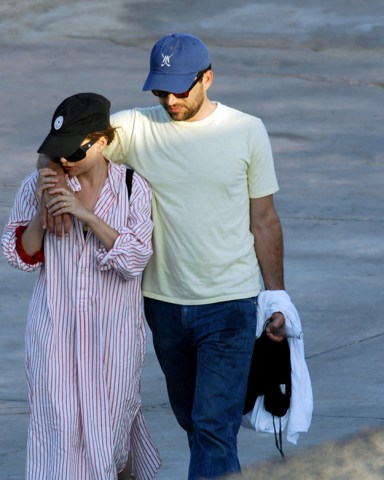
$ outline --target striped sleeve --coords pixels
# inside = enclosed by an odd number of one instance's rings
[[[21,226],[28,226],[35,214],[38,206],[38,202],[35,193],[38,172],[36,171],[25,179],[22,183],[16,195],[12,210],[8,221],[4,229],[1,240],[3,252],[10,265],[21,270],[31,272],[36,270],[41,266],[43,262],[39,261],[33,264],[24,261],[18,252],[16,246],[17,239],[16,236],[16,230]]]
[[[128,222],[126,227],[122,226],[117,228],[119,236],[116,240],[113,248],[108,251],[103,247],[96,252],[96,258],[99,270],[105,270],[114,269],[124,277],[128,279],[140,275],[144,269],[152,253],[152,245],[151,241],[153,226],[151,218],[151,193],[147,184],[143,178],[135,173],[133,177],[132,193],[130,202],[125,205]]]

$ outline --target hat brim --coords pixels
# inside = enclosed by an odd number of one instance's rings
[[[196,76],[195,72],[190,73],[182,75],[175,75],[155,73],[149,73],[143,87],[143,91],[154,90],[160,90],[173,93],[182,93],[188,90],[192,84]]]
[[[79,147],[85,138],[88,138],[84,134],[78,135],[65,136],[61,136],[49,134],[36,152],[50,156],[57,157],[65,157],[75,152]]]

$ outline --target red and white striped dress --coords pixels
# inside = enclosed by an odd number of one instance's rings
[[[108,176],[96,205],[95,213],[119,233],[113,248],[108,252],[91,230],[84,236],[82,223],[73,217],[70,235],[59,240],[47,233],[44,238],[45,262],[32,265],[25,263],[16,250],[15,229],[21,225],[28,225],[37,210],[35,191],[37,171],[25,179],[20,188],[2,238],[3,250],[10,264],[24,271],[40,270],[29,309],[26,332],[26,365],[30,411],[30,420],[27,449],[26,480],[114,480],[126,464],[130,448],[133,456],[135,473],[138,480],[153,479],[160,466],[159,454],[150,439],[141,410],[140,381],[145,350],[145,328],[141,298],[141,274],[152,252],[151,245],[152,224],[150,215],[151,195],[146,182],[135,173],[130,203],[125,182],[125,167],[109,163]],[[78,180],[74,177],[68,182],[74,191],[81,189]]]

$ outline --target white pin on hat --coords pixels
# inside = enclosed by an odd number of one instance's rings
[[[62,127],[64,119],[63,116],[60,116],[56,118],[54,122],[54,126],[55,130],[59,130]]]

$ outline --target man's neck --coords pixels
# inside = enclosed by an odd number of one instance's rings
[[[187,121],[191,122],[204,120],[204,119],[208,117],[215,111],[217,107],[217,103],[214,102],[207,98],[196,115],[188,120]]]

